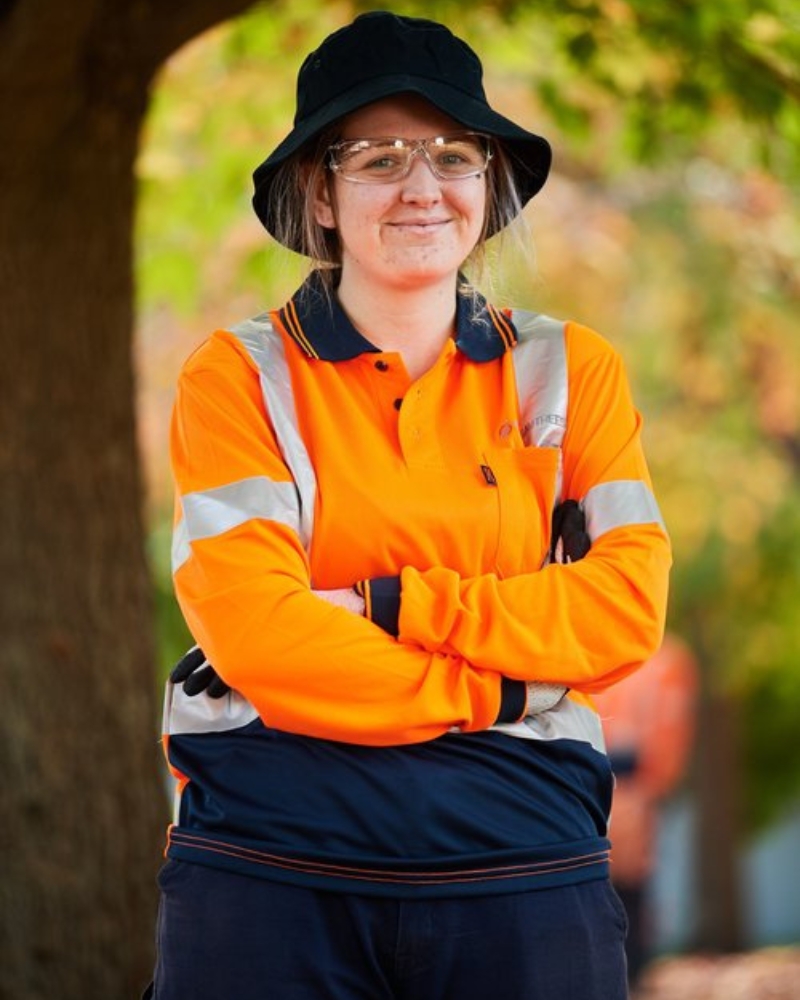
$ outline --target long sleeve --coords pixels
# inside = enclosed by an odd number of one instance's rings
[[[259,387],[258,374],[230,337],[223,333],[215,336],[189,360],[179,382],[171,435],[172,464],[178,493],[176,537],[191,539],[182,546],[174,570],[176,592],[188,625],[224,680],[249,700],[267,725],[302,734],[368,744],[410,743],[433,738],[456,726],[466,731],[483,729],[495,723],[501,706],[501,675],[474,667],[456,653],[426,650],[397,641],[369,622],[312,594],[308,556],[298,538],[296,490],[269,425]]]
[[[618,363],[598,337],[580,334],[570,354],[571,424],[562,451],[551,428],[567,426],[563,325],[521,325],[473,295],[458,295],[455,332],[423,375],[412,376],[399,352],[378,350],[311,277],[286,306],[214,334],[186,364],[179,380],[170,444],[177,495],[172,571],[178,600],[195,639],[232,690],[219,699],[167,684],[163,743],[178,789],[168,857],[325,891],[436,898],[553,888],[605,876],[608,860],[606,822],[612,784],[599,718],[589,697],[576,690],[528,701],[530,678],[610,675],[648,646],[661,614],[660,598],[652,595],[650,612],[623,590],[633,582],[648,595],[668,549],[653,503],[648,519],[631,517],[649,489],[638,446],[638,422],[628,399],[618,400]],[[594,539],[593,572],[580,582],[576,565],[541,568],[549,550],[553,507],[561,487],[582,500]],[[601,650],[591,644],[590,628],[560,603],[579,600],[598,631],[617,615],[631,617]],[[343,593],[356,597],[355,608],[337,603]]]
[[[658,648],[664,628],[671,557],[669,544],[653,495],[641,444],[641,422],[632,402],[621,360],[605,341],[585,328],[571,325],[566,332],[570,377],[567,428],[563,449],[563,495],[582,502],[593,547],[584,561],[570,565],[551,565],[537,571],[504,578],[492,573],[467,578],[444,566],[421,571],[407,566],[401,573],[399,640],[436,652],[465,656],[472,663],[520,679],[559,682],[586,693],[602,689],[637,668]]]

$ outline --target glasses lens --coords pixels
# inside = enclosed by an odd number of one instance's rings
[[[438,137],[427,142],[427,152],[435,173],[442,178],[453,178],[473,176],[484,171],[488,163],[488,144],[480,136],[459,136],[455,137]]]
[[[356,140],[339,144],[332,152],[332,166],[346,178],[366,182],[388,182],[403,176],[411,151],[401,139],[380,139],[376,140]]]
[[[434,173],[441,179],[447,179],[474,176],[486,170],[490,156],[488,138],[477,134],[462,134],[454,136],[438,137],[419,141],[396,138],[353,140],[340,143],[331,148],[331,167],[346,179],[367,183],[387,183],[401,179],[408,173],[412,157],[423,149]]]

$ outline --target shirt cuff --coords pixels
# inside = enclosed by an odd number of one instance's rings
[[[501,696],[499,712],[494,724],[507,723],[514,723],[519,721],[526,715],[527,693],[527,686],[525,682],[508,678],[501,677]]]
[[[400,576],[374,578],[359,582],[355,588],[365,601],[365,616],[389,634],[395,637],[399,635],[399,620],[401,589]]]

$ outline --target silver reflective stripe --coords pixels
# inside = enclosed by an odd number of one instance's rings
[[[597,713],[586,706],[576,703],[566,696],[553,708],[528,717],[518,723],[494,725],[491,729],[518,738],[545,741],[564,739],[588,743],[600,753],[605,753],[605,745],[601,721]]]
[[[181,499],[183,516],[173,534],[173,573],[190,555],[190,543],[201,539],[215,537],[255,519],[270,520],[285,524],[299,534],[300,526],[300,515],[296,488],[293,482],[276,482],[264,476],[250,478],[205,491],[186,494]]]
[[[548,317],[516,310],[512,317],[520,339],[512,354],[520,409],[521,432],[526,445],[560,449],[565,431],[568,397],[568,378],[563,324]],[[263,397],[285,462],[294,479],[294,484],[278,484],[265,480],[272,487],[296,488],[293,510],[300,538],[308,551],[312,540],[316,480],[311,462],[300,434],[289,371],[282,342],[266,315],[235,326],[230,332],[240,340],[259,370]],[[168,734],[218,732],[237,730],[257,718],[257,712],[245,699],[233,691],[218,701],[205,696],[187,697],[181,685],[167,684],[164,712],[164,732]],[[514,724],[491,727],[512,737],[539,740],[569,739],[583,741],[604,753],[603,733],[599,718],[593,711],[566,698],[553,708]],[[176,527],[173,546],[176,559],[188,558],[189,543],[195,534],[214,524],[235,523],[235,508],[243,517],[256,497],[235,496],[239,483],[184,498],[184,520]],[[281,521],[276,493],[268,500],[261,496],[261,513],[248,516],[270,516],[262,511],[271,510],[273,518]],[[219,494],[231,490],[231,507],[216,504]],[[556,498],[560,495],[561,466],[559,462]],[[290,509],[287,495],[285,511]]]
[[[282,456],[293,478],[293,482],[276,482],[266,477],[256,477],[200,493],[188,494],[182,498],[183,516],[173,532],[173,572],[190,557],[190,541],[219,534],[253,518],[263,518],[282,522],[295,530],[306,550],[310,550],[313,532],[316,479],[308,453],[299,431],[290,374],[281,338],[265,314],[233,327],[230,332],[239,339],[258,368],[262,393]],[[257,710],[243,697],[232,690],[221,699],[213,699],[204,694],[188,697],[182,685],[166,684],[163,731],[167,734],[221,732],[241,728],[258,717]]]
[[[215,732],[226,732],[244,727],[258,717],[257,711],[247,700],[235,691],[230,691],[218,700],[204,695],[198,696],[185,695],[183,684],[174,684],[169,681],[166,685],[163,718],[163,733],[169,736],[176,735]]]
[[[263,398],[284,460],[293,477],[293,483],[275,482],[266,477],[254,477],[211,490],[184,495],[182,499],[183,516],[173,531],[172,558],[173,574],[191,556],[190,543],[194,540],[216,536],[253,518],[263,518],[285,524],[297,533],[307,552],[311,545],[316,488],[316,480],[311,462],[299,432],[290,376],[282,341],[266,314],[234,326],[230,332],[242,343],[258,368]]]
[[[309,552],[313,535],[314,510],[317,486],[313,467],[299,430],[290,373],[282,339],[274,329],[269,317],[265,314],[237,325],[229,331],[235,335],[247,350],[259,370],[262,393],[283,458],[293,477],[300,500],[299,536],[304,547]]]
[[[180,567],[190,558],[191,554],[190,542],[186,526],[182,518],[174,527],[172,535],[171,560],[172,573],[175,574]]]
[[[656,500],[652,492],[646,484],[639,480],[621,480],[600,484],[590,489],[583,501],[588,533],[593,541],[607,532],[619,527],[655,523],[667,532]]]
[[[218,699],[185,695],[183,685],[167,683],[165,695],[163,733],[170,736],[213,732],[228,732],[242,728],[258,717],[258,713],[245,698],[233,691]],[[589,743],[596,751],[605,752],[605,746],[600,718],[592,709],[572,701],[567,695],[552,708],[527,717],[522,722],[492,726],[492,730],[519,738],[544,741],[567,739]]]
[[[520,340],[512,352],[520,411],[520,427],[525,444],[541,447],[561,447],[566,428],[568,397],[568,379],[564,323],[543,315],[516,310],[511,314]]]
[[[559,448],[558,470],[555,486],[555,503],[559,502],[562,490],[563,464],[560,450],[566,430],[569,390],[564,323],[544,315],[514,309],[512,316],[519,340],[512,353],[517,391],[521,434],[526,446]],[[597,714],[584,706],[576,704],[567,697],[561,699],[555,707],[529,716],[517,723],[494,725],[491,729],[516,738],[535,740],[570,739],[588,743],[600,752],[605,752],[602,728]]]
[[[560,502],[563,486],[563,457],[561,448],[566,430],[569,390],[564,323],[544,315],[521,310],[513,310],[512,317],[519,339],[512,353],[518,401],[521,437],[527,446],[558,448],[557,472],[554,487],[554,506]],[[544,562],[549,561],[549,553]]]
[[[290,482],[276,482],[264,476],[257,476],[206,491],[187,494],[182,498],[184,520],[190,541],[219,535],[254,519],[276,520],[287,525],[297,531],[299,516],[295,485]]]

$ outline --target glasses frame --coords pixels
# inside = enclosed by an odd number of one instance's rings
[[[421,154],[434,176],[441,181],[457,181],[484,175],[488,170],[493,157],[492,136],[471,130],[442,135],[437,135],[422,139],[409,139],[394,136],[358,137],[337,142],[328,147],[326,151],[326,164],[329,170],[344,180],[352,183],[381,185],[400,182],[409,175],[415,157]],[[360,178],[346,173],[336,158],[338,151],[360,143],[402,143],[405,149],[411,147],[403,172],[397,176],[382,178]],[[471,170],[467,173],[452,176],[440,174],[429,152],[429,145],[444,141],[454,140],[464,138],[478,138],[485,144],[486,161],[482,168]]]

